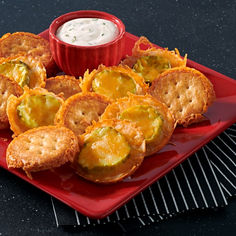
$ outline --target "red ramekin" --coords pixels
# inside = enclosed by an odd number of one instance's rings
[[[117,65],[124,56],[125,48],[125,27],[121,20],[114,16],[105,12],[90,10],[82,10],[68,13],[61,16],[55,19],[51,24],[49,30],[49,38],[51,51],[54,59],[59,68],[67,74],[77,76],[82,76],[87,69],[90,71],[97,68],[101,64],[108,66]],[[119,32],[118,36],[113,40],[107,43],[101,45],[93,46],[77,46],[66,43],[60,40],[56,36],[56,32],[58,28],[64,23],[75,18],[99,18],[109,20],[116,24],[118,28]]]

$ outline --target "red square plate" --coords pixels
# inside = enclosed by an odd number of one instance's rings
[[[208,120],[188,128],[182,128],[178,127],[173,134],[171,142],[176,145],[166,145],[159,153],[146,158],[140,167],[131,178],[127,178],[121,182],[112,185],[104,186],[91,183],[82,179],[74,173],[68,166],[64,166],[51,171],[44,171],[33,174],[34,180],[29,180],[21,170],[10,169],[9,171],[30,183],[40,189],[46,192],[87,216],[94,218],[102,218],[110,214],[125,203],[180,163],[202,146],[208,142],[236,121],[236,81],[192,61],[188,60],[188,66],[193,67],[201,71],[210,79],[214,86],[217,98],[206,114]],[[5,155],[6,149],[11,139],[11,132],[7,130],[0,132],[0,166],[6,169]],[[138,37],[127,33],[126,38],[126,53],[131,55],[131,50]],[[47,30],[39,34],[48,40],[48,32]]]

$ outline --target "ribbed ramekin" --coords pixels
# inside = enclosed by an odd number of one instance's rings
[[[87,69],[90,71],[97,68],[101,64],[108,66],[117,65],[120,61],[124,55],[125,45],[125,27],[121,20],[114,16],[105,12],[90,10],[85,10],[81,11],[77,11],[68,13],[61,16],[55,19],[51,24],[49,30],[49,38],[51,51],[54,59],[59,68],[67,74],[77,76],[82,76]],[[107,43],[101,45],[91,46],[80,46],[72,45],[62,41],[57,38],[56,33],[57,29],[64,23],[75,18],[99,18],[109,20],[116,24],[119,32],[115,39]]]

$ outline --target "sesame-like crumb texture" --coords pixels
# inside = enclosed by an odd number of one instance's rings
[[[45,126],[29,130],[15,138],[9,145],[7,149],[6,158],[8,168],[21,168],[29,174],[32,172],[58,167],[69,161],[69,162],[73,162],[75,156],[79,151],[78,139],[77,138],[72,131],[64,127],[52,126]]]
[[[181,68],[174,68],[163,73],[157,78],[153,82],[150,88],[149,93],[153,96],[158,100],[166,104],[174,116],[176,121],[181,125],[186,126],[203,120],[202,114],[206,112],[208,108],[213,102],[215,99],[215,94],[213,86],[206,76],[200,72],[192,68],[183,67]]]
[[[66,100],[59,110],[57,114],[55,119],[55,123],[59,125],[63,125],[72,130],[76,135],[80,135],[85,132],[85,130],[88,126],[92,124],[92,121],[98,121],[99,118],[104,111],[107,106],[111,102],[107,98],[99,94],[93,93],[87,92],[89,93],[79,93],[72,96]]]
[[[74,77],[75,76],[63,75],[59,75],[61,76],[52,77],[47,79],[45,89],[58,95],[58,94],[63,93],[63,95],[65,100],[71,96],[77,93],[81,92],[80,84],[79,80]]]

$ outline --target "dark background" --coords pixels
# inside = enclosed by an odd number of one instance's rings
[[[179,0],[174,1],[166,0],[149,1],[127,0],[104,0],[100,1],[86,0],[76,0],[38,1],[34,0],[8,1],[1,0],[0,5],[0,35],[9,32],[22,31],[31,32],[37,34],[48,28],[53,19],[67,12],[88,9],[105,11],[115,15],[123,21],[127,31],[138,36],[144,35],[155,44],[171,49],[178,48],[181,54],[188,53],[188,58],[213,69],[230,77],[236,78],[236,0],[197,1]],[[56,228],[51,203],[50,196],[33,187],[4,170],[0,167],[0,235],[46,235],[75,234],[64,230]],[[220,235],[224,234],[234,235],[236,228],[236,202],[233,198],[228,207],[218,210],[195,211],[183,214],[163,222],[137,230],[132,234],[153,235]],[[80,231],[81,235],[99,235],[112,233],[104,229],[96,230],[87,229]]]

